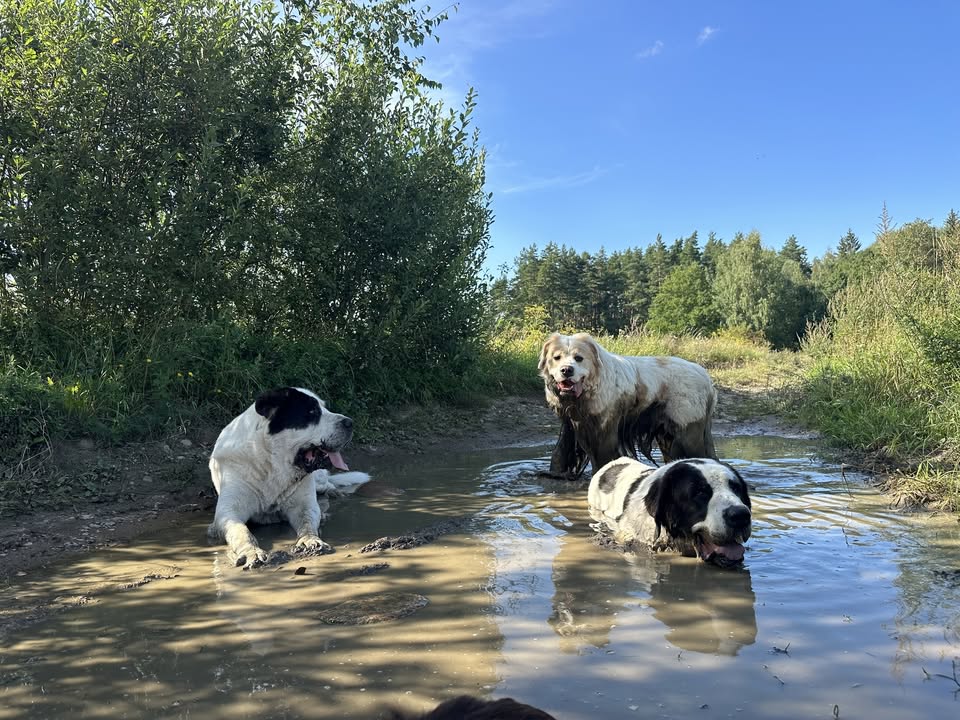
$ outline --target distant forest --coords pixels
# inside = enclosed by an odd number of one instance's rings
[[[796,348],[809,326],[825,316],[830,300],[851,282],[879,272],[885,260],[874,244],[865,248],[850,229],[830,251],[812,261],[795,236],[790,236],[777,251],[764,246],[759,232],[737,233],[728,244],[711,232],[703,244],[697,232],[668,244],[659,236],[650,246],[608,253],[602,249],[594,255],[551,243],[539,250],[535,245],[523,249],[511,269],[503,268],[490,289],[495,325],[500,329],[523,325],[534,315],[550,328],[583,330],[613,334],[642,328],[656,333],[708,335],[722,329],[738,330],[762,338],[775,348]],[[884,206],[878,226],[878,236],[900,245],[898,253],[921,254],[936,246],[938,237],[957,237],[960,219],[952,209],[941,227],[927,220],[917,220],[894,230]]]

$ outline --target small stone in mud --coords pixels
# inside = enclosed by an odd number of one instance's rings
[[[340,625],[360,625],[380,623],[398,619],[410,615],[429,604],[429,600],[425,596],[414,593],[395,592],[370,595],[354,600],[350,600],[320,611],[317,616],[322,623]]]
[[[306,573],[306,567],[302,566],[300,566],[294,570],[294,575],[305,575]]]

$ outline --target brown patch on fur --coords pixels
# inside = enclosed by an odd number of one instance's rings
[[[667,401],[672,392],[672,388],[668,384],[664,383],[661,387],[657,395],[652,401],[655,402],[666,404]]]

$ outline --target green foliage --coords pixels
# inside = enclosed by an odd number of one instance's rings
[[[791,260],[797,263],[805,277],[810,277],[812,269],[808,259],[806,249],[800,245],[795,235],[791,235],[786,241],[779,252],[779,256],[785,260]]]
[[[649,309],[648,329],[656,333],[685,333],[690,334],[703,333],[708,334],[718,327],[718,319],[713,308],[711,290],[704,268],[691,260],[688,264],[675,267],[663,282]]]
[[[937,467],[953,466],[960,458],[960,291],[960,236],[948,225],[941,229],[918,220],[898,230],[888,226],[878,240],[878,252],[872,261],[874,272],[855,281],[832,300],[827,321],[808,336],[803,348],[814,357],[815,367],[803,405],[804,416],[840,444],[884,453],[897,459],[937,457]]]
[[[737,235],[729,248],[711,232],[702,251],[695,232],[668,245],[659,237],[645,250],[635,248],[608,254],[602,250],[593,255],[550,244],[541,251],[534,247],[525,248],[515,260],[512,278],[504,267],[490,294],[494,330],[499,331],[518,325],[525,307],[543,305],[553,327],[614,334],[645,327],[657,333],[710,333],[722,327],[745,327],[766,337],[766,341],[778,348],[796,347],[808,322],[815,322],[825,311],[824,297],[812,283],[805,250],[791,237],[779,254],[762,247],[759,234]]]
[[[763,333],[770,320],[770,303],[769,290],[772,278],[770,252],[762,247],[759,233],[754,231],[746,236],[738,234],[731,243],[726,253],[718,260],[714,285],[716,307],[727,327],[741,326]]]
[[[132,0],[120,4],[101,0],[0,0],[0,98],[5,134],[0,140],[0,350],[7,358],[4,418],[19,416],[25,399],[45,398],[66,428],[75,416],[83,431],[115,436],[162,427],[188,412],[234,413],[264,386],[302,381],[360,409],[389,401],[452,397],[461,392],[463,373],[477,362],[487,292],[478,279],[489,240],[489,196],[483,191],[484,154],[471,127],[472,92],[459,112],[428,99],[420,61],[403,50],[421,45],[442,18],[405,0],[297,2],[245,0]],[[73,396],[50,388],[80,387]]]
[[[727,327],[742,327],[761,334],[776,348],[796,347],[808,323],[817,319],[823,310],[822,302],[804,271],[801,260],[775,253],[763,247],[759,233],[754,231],[746,236],[738,235],[731,244],[727,252],[718,260],[714,285],[715,306]],[[787,254],[797,256],[787,244]]]
[[[850,228],[839,242],[837,250],[838,255],[843,256],[851,255],[860,251],[861,247],[860,241]]]

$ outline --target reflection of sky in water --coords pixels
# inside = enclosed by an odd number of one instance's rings
[[[958,711],[949,681],[925,682],[923,670],[951,674],[951,659],[960,655],[960,582],[953,571],[960,566],[960,531],[955,521],[894,511],[855,474],[816,459],[816,441],[758,437],[720,439],[720,450],[751,484],[755,519],[744,570],[724,571],[673,555],[624,555],[594,546],[586,526],[585,484],[566,488],[534,476],[549,460],[499,463],[482,472],[479,494],[490,498],[483,537],[494,548],[492,590],[503,641],[500,694],[514,694],[530,701],[565,698],[571,717],[628,717],[655,698],[658,716],[688,717],[707,708],[744,717],[827,717],[834,707],[874,718],[947,717]]]

